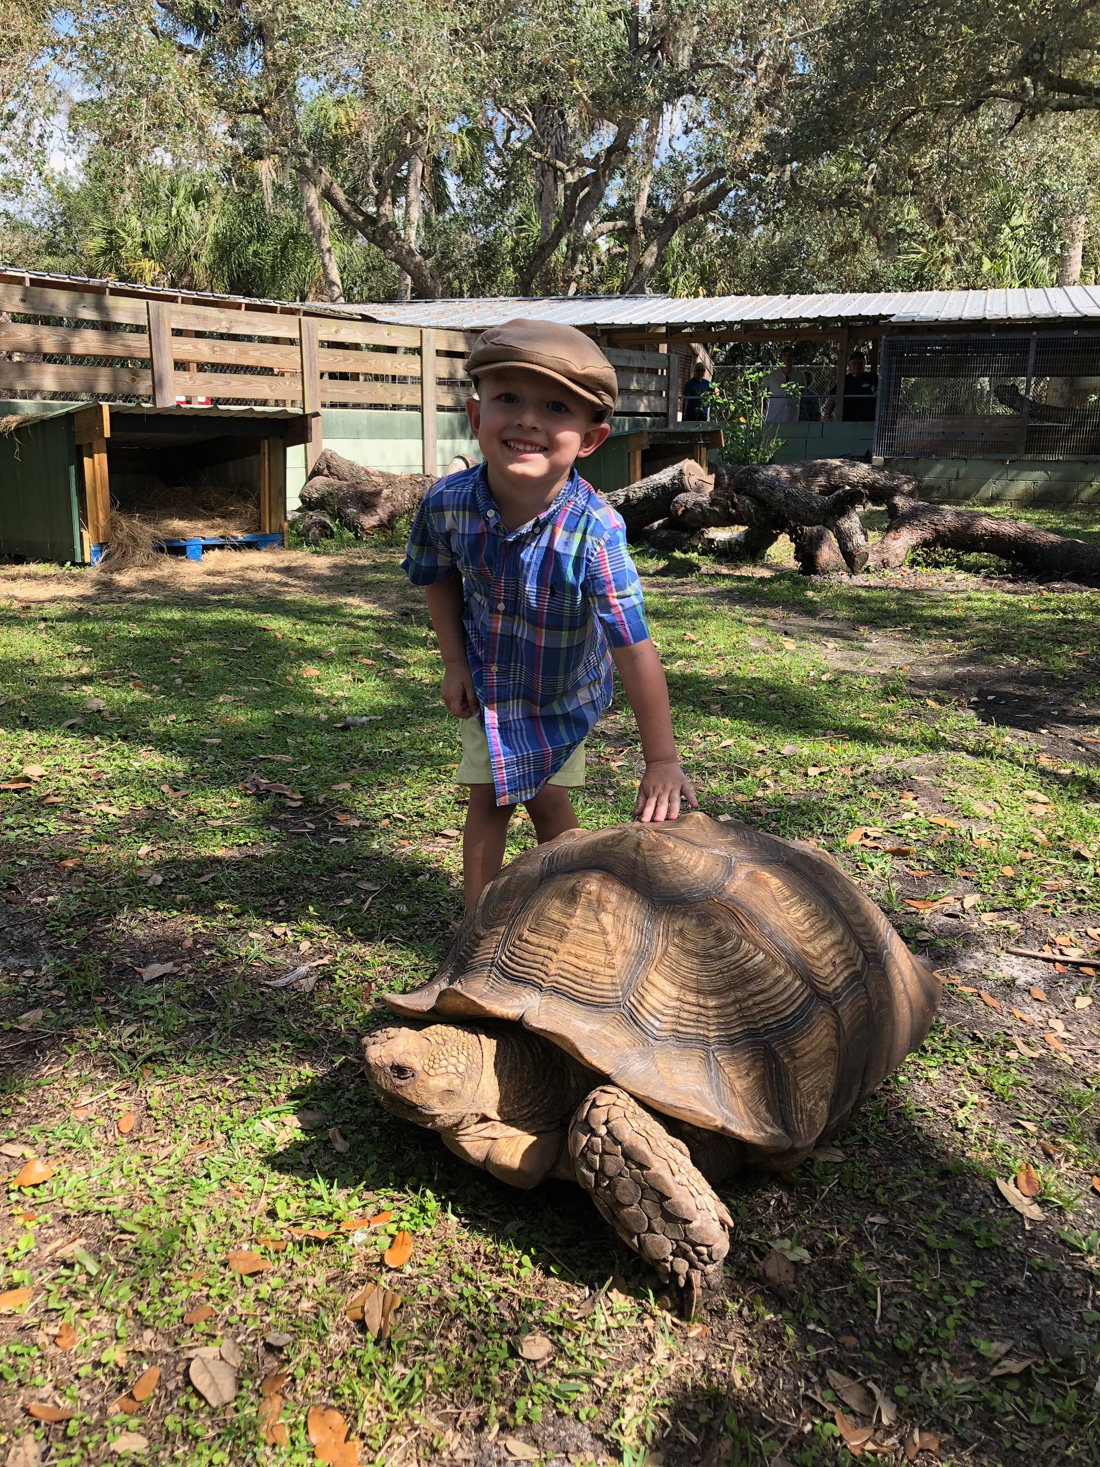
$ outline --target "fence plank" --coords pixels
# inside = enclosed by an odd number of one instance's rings
[[[210,305],[172,304],[172,314],[174,325],[179,328],[233,335],[248,335],[272,337],[292,344],[298,340],[298,319],[315,319],[303,316],[297,311],[283,313],[263,310],[237,310]]]
[[[667,420],[667,405],[665,392],[654,394],[622,393],[617,400],[616,415],[665,415]]]
[[[419,379],[421,375],[421,363],[419,355],[390,353],[321,346],[318,351],[321,371],[346,371],[379,376]]]
[[[98,330],[73,327],[58,327],[21,323],[0,322],[0,350],[59,355],[126,358],[137,360],[149,360],[149,340],[146,332]]]
[[[341,319],[316,317],[319,327],[320,340],[371,345],[402,347],[419,347],[419,333],[417,329]]]
[[[436,341],[436,332],[428,327],[420,332],[420,350],[422,369],[421,390],[422,444],[422,473],[434,475],[438,473],[437,422]]]
[[[0,309],[25,314],[145,326],[147,318],[146,303],[143,299],[112,297],[95,293],[0,283]]]
[[[238,400],[256,399],[265,402],[279,402],[292,401],[296,406],[300,403],[302,394],[300,373],[278,376],[205,372],[191,373],[176,372],[174,376],[174,394]]]
[[[299,323],[300,369],[300,398],[303,411],[308,415],[311,423],[311,433],[305,445],[306,473],[311,472],[322,450],[321,409],[318,340],[318,330],[315,318],[302,317]]]
[[[607,347],[603,349],[605,357],[616,367],[626,367],[664,369],[668,363],[666,357],[663,353]]]
[[[150,397],[152,393],[152,376],[149,370],[112,367],[71,366],[43,363],[16,363],[0,361],[0,387],[7,389],[73,392],[110,395]]]
[[[164,301],[148,301],[148,327],[150,344],[154,405],[158,407],[171,407],[175,405],[176,395],[174,365],[172,357],[171,318],[171,308]]]
[[[421,402],[421,384],[384,383],[375,381],[356,382],[337,379],[323,378],[319,386],[320,401],[325,405],[387,406],[402,406],[419,407]]]

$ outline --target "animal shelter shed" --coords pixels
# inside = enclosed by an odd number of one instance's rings
[[[0,555],[94,565],[110,548],[115,515],[136,526],[159,548],[177,548],[196,559],[204,543],[260,547],[285,543],[287,448],[307,442],[311,425],[304,414],[286,409],[165,407],[99,403],[65,404],[15,402],[0,405],[5,430],[0,435]]]

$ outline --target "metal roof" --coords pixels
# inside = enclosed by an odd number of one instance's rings
[[[1036,289],[823,293],[681,297],[663,295],[481,298],[372,303],[288,302],[29,271],[0,265],[0,281],[216,306],[257,307],[281,311],[367,319],[387,324],[462,330],[481,329],[521,316],[598,329],[795,325],[814,322],[943,325],[1100,321],[1100,285]]]
[[[812,322],[876,322],[935,325],[1031,323],[1049,321],[1100,320],[1100,287],[906,292],[866,292],[678,298],[662,295],[536,298],[516,297],[373,303],[343,307],[349,312],[388,324],[468,330],[497,325],[518,316],[555,321],[580,327],[619,329],[671,326],[690,327],[793,325]]]

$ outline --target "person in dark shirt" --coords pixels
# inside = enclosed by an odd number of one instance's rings
[[[710,392],[711,382],[707,379],[705,364],[697,361],[692,376],[683,386],[681,395],[683,404],[682,417],[684,421],[707,421],[709,417],[709,404],[706,399],[706,394]]]
[[[844,387],[843,420],[849,422],[871,422],[875,421],[876,399],[878,380],[877,375],[866,370],[865,356],[857,352],[849,356]],[[831,420],[835,417],[836,389],[832,388],[828,396],[828,416]]]

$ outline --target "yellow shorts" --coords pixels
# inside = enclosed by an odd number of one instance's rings
[[[455,777],[457,783],[466,785],[493,784],[493,779],[487,738],[476,716],[458,722],[463,755]],[[546,783],[569,788],[583,787],[585,783],[585,745],[583,740],[572,752],[566,762]]]

